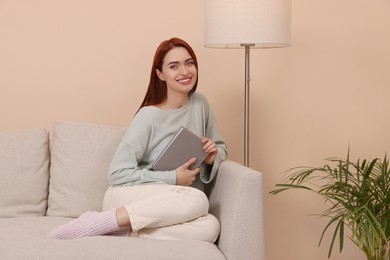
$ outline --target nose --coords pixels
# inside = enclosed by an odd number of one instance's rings
[[[189,72],[187,67],[184,65],[182,66],[181,67],[181,71],[180,71],[182,75],[188,75]]]

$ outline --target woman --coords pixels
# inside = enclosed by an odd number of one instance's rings
[[[119,146],[110,166],[108,179],[111,185],[105,195],[102,212],[86,212],[77,219],[52,231],[48,236],[52,238],[65,239],[109,234],[161,239],[193,239],[214,242],[219,235],[219,221],[208,212],[208,200],[204,192],[204,185],[212,181],[216,175],[220,164],[227,156],[226,146],[220,134],[212,112],[204,96],[200,94],[195,93],[198,81],[198,64],[194,51],[186,42],[178,38],[173,38],[161,43],[157,49],[154,57],[149,86],[144,99],[139,109]],[[152,171],[152,164],[181,126],[184,126],[202,138],[203,148],[208,154],[201,166],[193,170],[188,169],[197,159],[191,159],[176,169],[169,171]]]

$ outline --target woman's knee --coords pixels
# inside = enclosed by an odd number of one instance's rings
[[[201,240],[213,243],[216,241],[219,235],[220,231],[220,223],[217,218],[210,214],[209,214],[199,219],[201,223],[200,222],[201,226],[199,230],[201,234]]]
[[[214,243],[217,239],[220,233],[220,223],[217,218],[210,214],[209,213],[210,219],[210,227],[211,225],[210,232],[210,238],[209,242]]]
[[[205,215],[208,213],[209,207],[209,202],[207,197],[204,192],[203,192],[198,189],[191,187],[183,187],[184,193],[188,196],[187,200],[189,203],[193,202],[193,205],[188,205],[195,208],[201,213],[200,216]]]

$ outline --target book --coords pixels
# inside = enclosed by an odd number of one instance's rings
[[[163,171],[174,170],[192,158],[196,157],[197,161],[193,164],[188,168],[192,170],[198,168],[208,155],[203,149],[204,144],[201,142],[201,138],[183,126],[182,126],[175,135],[152,165],[152,168],[157,171]]]

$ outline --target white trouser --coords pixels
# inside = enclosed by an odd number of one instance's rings
[[[206,241],[214,243],[217,238],[220,230],[220,225],[217,219],[212,215],[208,213],[209,204],[206,195],[201,191],[192,187],[173,185],[138,185],[130,187],[109,187],[105,195],[103,205],[103,210],[107,210],[113,208],[125,207],[129,215],[133,231],[138,233],[138,237],[158,239],[186,239]]]

